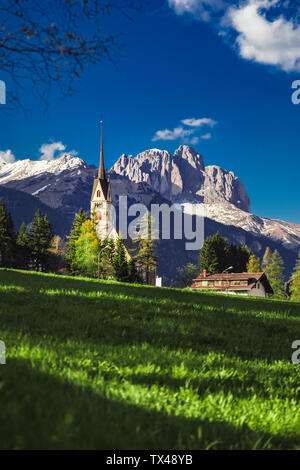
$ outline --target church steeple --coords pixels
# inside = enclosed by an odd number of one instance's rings
[[[98,178],[102,180],[106,180],[105,168],[104,161],[103,141],[103,121],[101,121],[101,140],[100,159],[100,164],[99,169]]]
[[[111,190],[110,179],[106,177],[105,167],[104,162],[103,139],[103,123],[101,120],[101,137],[100,160],[100,164],[98,172],[98,177],[94,179],[93,189],[92,193],[91,202],[91,214],[98,211],[98,217],[100,217],[99,212],[100,208],[104,208],[108,205],[112,204],[112,199]],[[104,220],[105,217],[102,213],[101,220]],[[106,215],[106,209],[105,212]]]
[[[90,209],[91,219],[93,222],[96,230],[97,236],[99,240],[105,240],[107,237],[116,241],[119,236],[115,226],[116,222],[115,221],[110,179],[111,178],[106,176],[104,160],[103,139],[103,123],[101,120],[101,136],[100,159],[100,164],[97,176],[95,175],[92,192]],[[130,260],[130,258],[126,250],[126,252]]]

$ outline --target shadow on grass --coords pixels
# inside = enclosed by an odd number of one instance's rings
[[[300,334],[300,324],[297,318],[286,318],[283,323],[281,318],[265,318],[252,315],[238,315],[230,310],[222,309],[217,305],[208,310],[205,302],[196,307],[193,302],[182,310],[174,301],[174,305],[153,300],[153,304],[145,295],[145,302],[140,297],[133,299],[131,290],[129,298],[118,298],[119,290],[111,290],[111,286],[100,285],[106,295],[102,297],[84,297],[76,294],[68,295],[62,290],[58,293],[52,294],[40,293],[36,287],[26,292],[11,291],[1,291],[0,316],[0,328],[14,332],[28,335],[34,339],[40,340],[42,336],[52,337],[54,341],[64,341],[71,339],[81,342],[116,346],[135,345],[147,343],[154,347],[198,351],[202,353],[213,352],[225,353],[227,357],[237,357],[248,360],[261,359],[269,361],[280,360],[290,361],[292,353],[291,344]],[[48,289],[55,288],[51,282],[46,284]]]
[[[295,438],[291,441],[285,438],[251,430],[247,425],[237,428],[226,422],[209,421],[205,419],[189,419],[178,416],[169,416],[153,410],[147,410],[135,405],[102,397],[90,390],[64,381],[57,377],[33,369],[29,362],[24,360],[10,359],[1,370],[0,449],[99,449],[114,450],[149,449],[153,450],[174,449],[242,449],[265,448],[287,449],[295,447]]]

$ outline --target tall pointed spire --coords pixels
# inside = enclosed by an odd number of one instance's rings
[[[106,180],[105,168],[104,164],[104,160],[103,141],[103,121],[101,121],[101,143],[100,158],[100,162],[98,178],[104,180]]]

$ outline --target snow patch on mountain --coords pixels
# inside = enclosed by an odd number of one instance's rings
[[[76,168],[86,168],[87,166],[85,162],[81,159],[68,154],[65,154],[56,160],[48,161],[33,161],[29,159],[21,160],[11,163],[0,162],[0,184],[5,184],[10,181],[19,180],[32,177],[38,177],[43,174],[48,173],[58,175],[67,170],[72,170]]]
[[[51,185],[47,184],[49,185],[44,186],[36,191],[32,193],[32,196],[36,196],[43,191],[44,191]]]
[[[206,204],[205,207],[206,217],[228,226],[239,227],[246,231],[258,236],[263,236],[268,237],[275,241],[281,242],[288,249],[300,249],[300,225],[279,220],[264,218],[255,215],[244,211],[237,208],[233,205],[226,206],[221,204]]]

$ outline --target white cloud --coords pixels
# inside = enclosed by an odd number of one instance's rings
[[[212,138],[212,134],[210,133],[208,133],[203,135],[202,134],[201,139],[206,140],[210,140]]]
[[[213,13],[217,13],[217,26],[219,30],[219,34],[227,38],[227,43],[231,43],[235,47],[242,58],[259,63],[274,66],[287,72],[300,71],[300,26],[299,7],[291,0],[243,0],[232,2],[225,0],[168,0],[170,8],[174,9],[179,16],[190,12],[197,20],[208,21],[213,18]],[[266,16],[266,12],[269,12],[272,7],[272,18]],[[289,20],[284,15],[285,11],[289,13]]]
[[[15,162],[15,157],[11,150],[9,149],[5,151],[0,151],[0,163],[11,163]]]
[[[217,123],[217,122],[209,118],[200,118],[198,119],[192,118],[190,119],[186,119],[181,121],[184,125],[192,127],[201,127],[205,125],[207,125],[211,127],[214,127]]]
[[[296,24],[292,19],[288,21],[281,15],[272,21],[267,19],[265,14],[261,9],[263,8],[267,10],[279,4],[279,0],[249,0],[238,8],[230,8],[227,14],[226,20],[239,35],[236,40],[240,55],[245,59],[264,64],[276,66],[287,72],[296,71],[300,71],[300,24]]]
[[[173,131],[169,130],[170,129],[160,130],[156,132],[154,137],[153,137],[152,141],[164,140],[165,141],[171,141],[184,138],[190,135],[195,131],[191,130],[187,130],[180,126],[181,127],[174,128]]]
[[[200,139],[198,139],[200,138],[196,136],[192,138],[191,138],[188,143],[192,145],[196,145],[198,144]]]
[[[188,119],[181,120],[181,123],[185,126],[179,126],[171,130],[167,129],[163,130],[158,130],[152,139],[154,142],[159,140],[166,141],[170,141],[181,140],[184,144],[197,145],[200,141],[200,139],[207,140],[211,139],[212,136],[210,132],[201,136],[194,135],[204,126],[214,127],[218,122],[210,118],[192,118]]]
[[[211,17],[211,14],[217,12],[221,10],[225,7],[225,0],[168,0],[169,6],[174,10],[177,15],[182,15],[186,13],[190,13],[200,19],[204,21],[209,21]]]
[[[66,146],[61,142],[53,142],[51,143],[44,144],[40,147],[39,151],[42,155],[41,154],[40,160],[50,161],[60,157],[64,154],[62,152],[66,151]],[[68,152],[69,155],[75,156],[79,153],[78,152],[74,150]],[[61,152],[58,154],[57,156],[57,152]]]
[[[62,142],[53,142],[49,144],[44,144],[40,147],[39,151],[42,155],[41,154],[40,160],[43,160],[50,161],[55,159],[55,155],[57,151],[65,151],[66,149],[65,144],[64,146]]]

